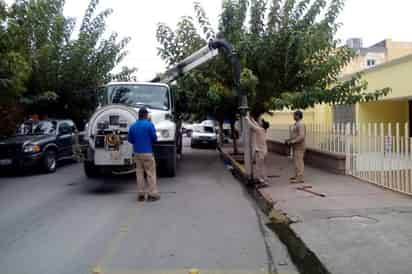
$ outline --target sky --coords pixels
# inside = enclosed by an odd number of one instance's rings
[[[157,44],[155,36],[157,23],[164,22],[174,27],[181,17],[187,15],[194,16],[192,0],[100,0],[100,9],[111,8],[115,10],[108,21],[108,31],[117,31],[121,37],[128,36],[132,39],[128,47],[129,54],[120,66],[125,65],[137,67],[139,80],[150,80],[155,74],[164,70],[164,65],[162,61],[157,55]],[[338,38],[344,41],[349,38],[358,37],[363,38],[365,47],[387,38],[399,41],[412,41],[412,30],[410,23],[412,0],[346,0],[345,8],[339,19],[343,25],[338,33]],[[81,19],[89,1],[85,0],[66,0],[65,15]],[[202,3],[212,23],[216,28],[222,0],[197,0]],[[14,0],[6,0],[10,3]]]

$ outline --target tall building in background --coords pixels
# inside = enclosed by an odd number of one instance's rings
[[[386,39],[375,44],[369,47],[363,47],[363,42],[361,38],[351,38],[353,39],[348,39],[346,45],[351,48],[356,52],[356,56],[342,71],[342,76],[351,74],[376,66],[407,55],[412,54],[412,42],[403,42],[393,41],[390,39]]]

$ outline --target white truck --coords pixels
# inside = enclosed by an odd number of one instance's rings
[[[155,156],[159,170],[170,176],[175,176],[177,155],[181,153],[182,145],[181,123],[174,119],[174,98],[168,85],[161,83],[173,83],[175,80],[212,59],[221,52],[228,56],[232,65],[234,79],[234,90],[241,102],[239,109],[242,117],[246,117],[248,112],[247,95],[240,88],[240,60],[235,49],[223,39],[211,39],[208,44],[156,78],[151,83],[125,82],[118,82],[110,83],[98,91],[99,107],[92,116],[85,131],[84,140],[87,144],[85,149],[80,144],[74,149],[84,160],[84,167],[87,177],[98,177],[102,172],[119,173],[129,172],[134,169],[132,145],[127,140],[128,128],[138,117],[138,110],[143,106],[147,107],[151,113],[152,120],[157,130],[158,141],[154,147]],[[251,174],[250,167],[251,159],[250,146],[245,146],[245,160],[247,174]],[[249,144],[249,131],[245,129],[244,142]],[[79,144],[80,136],[76,136]],[[245,126],[247,122],[243,119]]]
[[[84,135],[84,140],[87,145],[83,150],[84,169],[87,176],[93,178],[98,177],[102,174],[115,173],[127,173],[134,170],[133,147],[127,140],[129,127],[138,119],[138,109],[145,106],[150,111],[150,117],[156,128],[158,141],[154,145],[154,153],[157,164],[158,171],[166,176],[174,177],[176,173],[177,154],[181,153],[182,145],[180,127],[180,122],[174,120],[174,98],[168,85],[160,83],[132,82],[112,82],[97,90],[98,107],[87,124]]]

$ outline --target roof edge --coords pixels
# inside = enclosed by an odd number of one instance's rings
[[[408,61],[412,60],[412,54],[408,54],[399,58],[383,63],[373,67],[362,70],[359,71],[354,73],[348,74],[338,78],[338,80],[347,80],[355,76],[360,73],[362,74],[377,71],[383,69],[387,67],[390,67],[394,65],[401,64]]]

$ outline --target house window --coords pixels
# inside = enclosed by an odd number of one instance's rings
[[[356,120],[356,116],[355,105],[351,104],[353,105],[334,105],[333,108],[333,117],[334,123],[340,123],[344,124],[349,123],[354,123]]]
[[[367,62],[367,67],[372,67],[376,65],[376,60],[372,59],[368,59]]]

